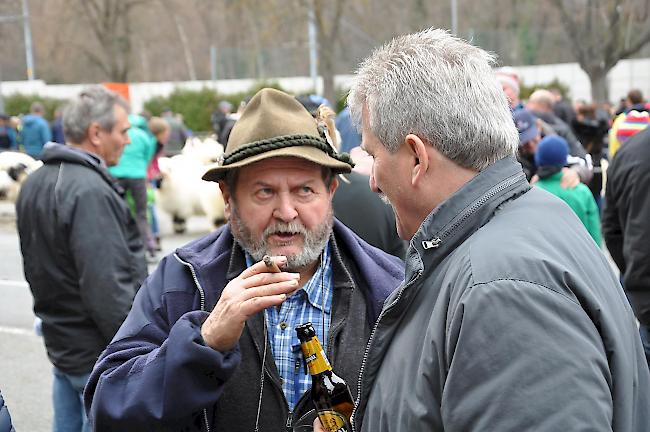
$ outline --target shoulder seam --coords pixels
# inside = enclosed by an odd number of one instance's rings
[[[550,287],[540,283],[522,279],[512,278],[496,278],[498,279],[493,279],[489,281],[482,282],[476,283],[469,287],[469,289],[482,285],[487,285],[496,282],[508,281],[513,282],[521,282],[541,287],[563,297],[567,300],[576,305],[581,306],[578,302],[564,294]]]

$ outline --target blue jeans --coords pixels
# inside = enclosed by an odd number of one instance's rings
[[[650,368],[650,327],[644,324],[640,324],[639,329],[643,346],[648,364]]]
[[[90,432],[90,428],[85,413],[83,405],[83,390],[90,374],[80,375],[72,375],[64,373],[56,368],[53,368],[53,401],[54,411],[53,432]]]

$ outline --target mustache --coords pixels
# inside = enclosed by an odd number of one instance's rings
[[[307,235],[308,232],[304,225],[298,222],[291,222],[287,223],[281,222],[276,222],[270,225],[264,229],[263,236],[267,239],[270,235],[286,233],[287,234],[300,234],[304,236]]]

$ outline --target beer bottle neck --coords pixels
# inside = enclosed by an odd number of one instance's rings
[[[317,337],[312,337],[311,339],[300,344],[310,373],[312,375],[317,375],[325,371],[331,371],[332,368],[327,359],[323,350],[322,346]]]

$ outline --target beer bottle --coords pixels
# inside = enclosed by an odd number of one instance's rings
[[[303,354],[312,379],[311,396],[321,422],[326,432],[351,432],[350,419],[354,405],[350,390],[346,382],[334,373],[331,366],[326,357],[321,344],[316,334],[313,326],[310,322],[296,327],[297,335],[300,341]]]

